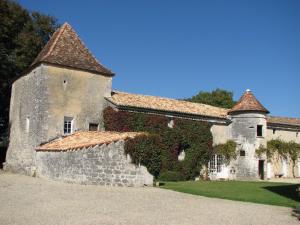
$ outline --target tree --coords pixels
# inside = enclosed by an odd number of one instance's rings
[[[11,90],[12,83],[21,76],[25,69],[27,69],[37,55],[49,39],[52,34],[58,27],[57,20],[53,17],[35,12],[30,12],[14,1],[6,0],[0,0],[0,63],[0,140],[7,136],[8,132],[8,119]]]
[[[228,108],[232,108],[236,103],[237,102],[233,100],[233,92],[232,92],[222,89],[216,88],[218,89],[214,90],[211,92],[200,91],[197,95],[191,97],[191,98],[185,100],[193,102],[206,104],[219,107]]]

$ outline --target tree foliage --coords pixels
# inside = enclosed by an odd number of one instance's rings
[[[9,105],[10,99],[11,86],[14,81],[21,76],[23,71],[27,69],[37,55],[50,38],[51,34],[55,31],[58,26],[56,19],[50,16],[35,12],[30,12],[14,1],[4,0],[0,0],[0,62],[0,111],[0,137],[7,133]]]
[[[233,92],[228,91],[223,89],[219,89],[214,90],[211,92],[200,91],[197,95],[191,97],[191,98],[185,100],[193,102],[206,104],[219,107],[228,108],[232,108],[236,103],[233,99]]]

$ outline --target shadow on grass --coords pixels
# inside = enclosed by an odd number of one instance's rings
[[[270,186],[262,187],[267,190],[285,197],[295,201],[300,202],[300,198],[299,194],[298,189],[300,186],[299,184],[293,184],[289,185],[284,185],[274,186]]]

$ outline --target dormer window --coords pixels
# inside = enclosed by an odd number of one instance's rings
[[[64,117],[64,134],[67,135],[72,133],[73,131],[73,118],[71,117]]]
[[[263,135],[263,125],[257,125],[257,137],[262,137]]]

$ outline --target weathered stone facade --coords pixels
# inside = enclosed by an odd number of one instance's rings
[[[103,129],[102,118],[102,112],[106,103],[104,97],[110,96],[112,78],[78,70],[62,68],[43,64],[33,70],[27,75],[16,81],[13,85],[11,101],[10,118],[11,133],[9,146],[5,165],[6,169],[27,174],[31,174],[31,167],[36,165],[35,152],[35,148],[43,143],[63,135],[64,133],[63,127],[64,117],[71,117],[74,121],[73,131],[80,130],[89,130],[89,123],[99,124],[99,130]]]
[[[37,147],[56,138],[71,134],[77,131],[98,130],[104,130],[102,116],[104,108],[109,105],[119,110],[142,113],[147,113],[179,118],[196,120],[209,122],[212,126],[213,145],[222,144],[229,140],[234,140],[237,144],[238,157],[227,165],[222,165],[222,157],[215,157],[214,166],[214,178],[231,179],[254,179],[263,178],[265,173],[269,179],[276,174],[283,173],[283,168],[287,167],[286,177],[291,176],[293,169],[290,161],[285,162],[280,159],[273,162],[273,169],[266,159],[256,157],[255,150],[261,145],[265,145],[268,140],[279,138],[285,141],[294,141],[300,143],[300,119],[274,119],[269,123],[266,116],[269,112],[255,97],[250,90],[246,91],[237,104],[231,110],[196,103],[152,96],[138,95],[121,92],[112,91],[112,78],[114,74],[99,63],[80,40],[75,31],[68,24],[64,24],[61,28],[57,30],[31,66],[29,72],[13,83],[10,110],[10,140],[6,158],[5,169],[16,172],[70,182],[78,183],[129,186],[141,186],[152,182],[152,177],[144,167],[135,167],[124,154],[124,141],[114,142],[108,145],[104,145],[71,151],[36,151]],[[66,117],[72,121],[68,132],[64,131]],[[261,126],[261,135],[257,135],[257,125]],[[296,174],[300,176],[300,160],[297,166],[298,170]],[[180,155],[179,159],[184,161],[184,156]],[[170,122],[168,126],[172,128],[174,124]],[[277,130],[273,131],[274,125]]]
[[[256,179],[259,177],[258,168],[259,160],[256,155],[255,150],[261,145],[266,146],[266,137],[265,139],[266,131],[266,113],[251,113],[247,112],[245,113],[240,113],[231,115],[232,122],[230,127],[232,138],[238,145],[237,149],[238,153],[237,160],[232,163],[235,165],[236,175],[236,179]],[[257,125],[262,125],[262,136],[257,136]],[[246,151],[244,156],[239,155],[240,151]]]
[[[125,155],[124,150],[124,140],[113,142],[107,145],[98,145],[94,147],[65,151],[37,151],[36,160],[36,175],[40,177],[72,183],[87,184],[97,184],[109,186],[143,186],[145,185],[152,186],[153,182],[153,176],[149,174],[146,168],[142,166],[137,166],[131,163],[130,157]]]

